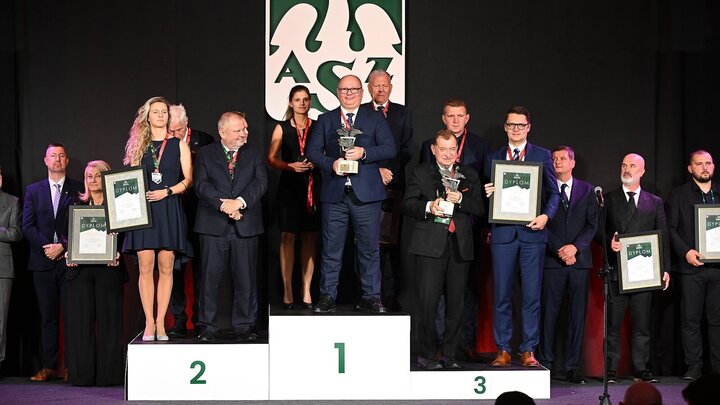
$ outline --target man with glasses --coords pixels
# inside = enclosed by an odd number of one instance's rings
[[[507,160],[540,162],[543,164],[541,214],[525,225],[492,224],[492,246],[494,289],[494,338],[499,350],[492,367],[508,367],[511,363],[512,312],[512,307],[516,268],[519,264],[522,289],[522,332],[523,340],[520,346],[521,362],[524,367],[539,367],[534,355],[539,342],[540,304],[543,263],[548,235],[545,227],[549,219],[553,218],[559,206],[560,198],[550,152],[546,149],[529,143],[526,139],[531,128],[530,112],[523,106],[514,106],[508,110],[504,126],[509,143],[493,153],[485,162],[486,172],[490,172],[492,160]],[[491,182],[484,186],[489,198],[496,188]]]
[[[7,335],[7,320],[12,284],[14,276],[14,272],[12,250],[11,242],[18,242],[22,240],[22,235],[20,227],[20,218],[21,212],[18,198],[2,191],[2,169],[0,166],[0,366],[5,358]]]
[[[341,106],[321,115],[313,126],[307,146],[307,158],[320,168],[322,173],[322,183],[320,197],[322,204],[322,237],[323,247],[321,260],[320,299],[314,311],[318,313],[335,312],[338,282],[349,221],[352,223],[357,243],[358,265],[363,297],[356,309],[374,313],[386,312],[380,297],[381,291],[379,260],[379,246],[381,203],[387,197],[379,169],[379,163],[396,157],[396,148],[390,128],[384,117],[367,106],[361,106],[363,93],[361,81],[355,75],[347,75],[340,79],[336,91]],[[346,174],[339,172],[338,168],[341,158],[339,132],[352,132],[356,133],[355,146],[344,153],[344,159],[358,162],[357,174]]]
[[[214,137],[204,132],[189,127],[189,121],[185,107],[181,104],[169,106],[170,118],[168,130],[169,134],[187,143],[191,151],[193,164],[198,150],[204,146],[215,142]],[[188,316],[186,312],[185,279],[185,270],[184,266],[173,272],[173,283],[170,302],[170,307],[174,321],[173,327],[167,331],[169,337],[184,337],[188,331],[186,325]],[[199,309],[198,311],[201,276],[201,265],[198,233],[193,232],[189,235],[194,254],[192,261],[193,292],[192,319],[193,326],[197,329]],[[196,193],[192,191],[182,193],[182,200],[184,211],[187,215],[188,229],[194,229],[195,217],[198,203]]]

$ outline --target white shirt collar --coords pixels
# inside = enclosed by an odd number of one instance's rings
[[[557,182],[558,189],[560,189],[562,184],[567,184],[568,193],[572,188],[573,182],[573,177],[571,176],[569,180],[566,182],[562,182],[562,181],[558,179],[556,180]]]
[[[509,143],[508,142],[508,146],[512,152],[515,149],[519,149],[520,153],[521,152],[526,148],[527,144],[527,140],[526,140],[519,146],[514,146]]]
[[[628,192],[632,192],[624,185],[622,185],[622,187],[626,201],[630,200],[629,199]],[[635,193],[634,198],[637,204],[641,190],[641,188],[639,185],[638,188],[634,191]]]
[[[52,188],[54,184],[59,184],[61,189],[63,188],[64,182],[66,178],[64,176],[60,181],[56,182],[53,182],[49,177],[48,180],[49,183],[51,189]]]

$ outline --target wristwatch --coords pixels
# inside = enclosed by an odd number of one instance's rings
[[[173,192],[171,188],[169,187],[167,187],[167,196],[169,196],[173,195]]]

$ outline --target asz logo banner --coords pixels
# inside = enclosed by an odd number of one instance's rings
[[[365,85],[370,72],[377,69],[386,70],[392,77],[393,87],[391,101],[405,104],[405,79],[404,0],[318,0],[310,1],[266,0],[266,110],[273,119],[281,121],[288,105],[289,90],[295,85],[302,84],[310,89],[312,100],[311,118],[316,118],[320,114],[338,107],[336,88],[340,77],[349,74],[357,75],[363,82],[364,93],[363,102],[370,102],[370,95]]]

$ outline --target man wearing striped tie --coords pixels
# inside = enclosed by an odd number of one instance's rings
[[[22,220],[22,231],[29,243],[31,249],[27,267],[32,273],[41,319],[41,340],[42,344],[41,369],[31,377],[32,381],[43,382],[56,377],[59,338],[58,334],[60,309],[65,308],[66,296],[65,274],[67,268],[64,256],[68,240],[68,216],[69,206],[77,202],[79,193],[84,187],[82,183],[66,178],[66,171],[69,160],[64,145],[59,143],[51,143],[46,149],[44,161],[47,168],[47,178],[29,185],[26,189]],[[65,337],[67,323],[63,321]]]

